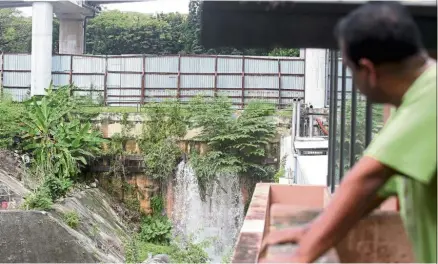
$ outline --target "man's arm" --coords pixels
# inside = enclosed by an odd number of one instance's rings
[[[391,169],[386,167],[374,159],[367,157],[363,157],[352,169],[344,179],[335,193],[330,204],[318,218],[314,220],[306,233],[302,236],[297,249],[289,260],[289,262],[295,262],[306,263],[313,262],[342,239],[347,233],[363,216],[372,211],[379,203],[378,199],[374,204],[372,209],[369,202],[375,197],[377,192],[394,173]],[[269,260],[262,260],[262,262],[269,262]]]

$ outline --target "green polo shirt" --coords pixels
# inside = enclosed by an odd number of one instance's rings
[[[391,177],[379,192],[379,196],[386,197],[393,195],[398,195],[400,204],[400,212],[406,229],[413,246],[416,262],[425,263],[436,263],[437,259],[437,132],[437,81],[436,64],[425,71],[412,85],[404,96],[401,104],[393,113],[379,134],[371,143],[364,154],[401,173]]]

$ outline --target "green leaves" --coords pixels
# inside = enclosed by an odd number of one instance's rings
[[[80,172],[81,168],[87,164],[87,159],[91,158],[99,151],[102,144],[106,141],[100,137],[100,133],[93,130],[90,123],[86,121],[77,119],[77,116],[72,112],[77,111],[78,106],[74,98],[70,97],[70,86],[60,87],[55,91],[51,85],[47,90],[47,95],[39,99],[33,98],[25,103],[25,109],[21,129],[21,136],[23,140],[23,148],[31,151],[33,157],[32,162],[32,166],[34,170],[42,170],[46,179],[42,187],[48,192],[50,197],[54,200],[65,195],[72,184],[72,182]]]
[[[139,235],[140,239],[144,242],[150,242],[150,243],[166,245],[170,243],[171,237],[172,224],[166,217],[154,216],[146,216],[142,219],[141,230]]]
[[[233,110],[231,102],[227,98],[221,97],[216,98],[212,101],[207,102],[205,98],[199,97],[191,101],[188,107],[191,114],[190,118],[191,127],[200,129],[201,132],[197,139],[208,143],[210,149],[206,154],[202,155],[196,152],[190,153],[190,161],[196,173],[201,192],[205,191],[206,183],[211,181],[220,174],[231,173],[252,178],[262,179],[268,179],[273,173],[262,165],[263,161],[266,156],[266,147],[274,137],[276,132],[276,127],[272,116],[275,114],[275,108],[272,104],[268,104],[261,101],[253,101],[248,104],[240,115]]]
[[[14,103],[11,97],[6,94],[0,95],[0,149],[6,148],[12,144],[12,138],[16,135],[19,130],[19,124],[18,120],[20,120],[24,110],[23,104]]]
[[[144,154],[147,175],[155,179],[165,179],[172,174],[182,153],[177,144],[177,140],[185,135],[187,130],[188,115],[183,106],[176,102],[164,102],[159,104],[150,104],[146,109],[147,120],[143,127],[141,138],[139,140],[141,149]]]

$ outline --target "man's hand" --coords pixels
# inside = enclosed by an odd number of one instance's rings
[[[262,245],[260,252],[264,252],[268,246],[277,245],[275,244],[292,243],[297,243],[305,233],[307,229],[307,227],[299,227],[295,228],[289,228],[276,230],[269,232],[263,240]]]

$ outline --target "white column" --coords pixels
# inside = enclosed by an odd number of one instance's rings
[[[326,70],[326,50],[322,49],[306,49],[305,52],[305,103],[308,105],[312,105],[314,109],[324,108],[325,104],[325,100]]]
[[[301,112],[300,114],[301,107],[301,103],[299,100],[296,105],[296,130],[295,134],[296,138],[298,138],[300,137],[301,125]]]
[[[59,46],[59,54],[83,54],[84,50],[84,30],[83,26],[84,22],[83,20],[75,19],[60,19],[60,23]]]
[[[309,124],[308,128],[309,130],[308,134],[310,134],[307,136],[312,137],[313,137],[313,115],[310,114],[308,117],[309,117]]]
[[[48,2],[34,2],[32,8],[32,35],[31,76],[31,96],[38,95],[44,95],[45,93],[44,89],[48,87],[52,79],[52,53],[53,9],[52,4]]]

